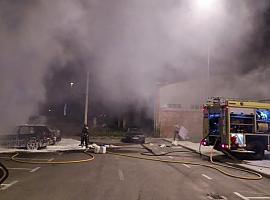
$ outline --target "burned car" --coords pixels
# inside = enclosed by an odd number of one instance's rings
[[[145,136],[142,130],[138,128],[128,128],[127,133],[126,131],[125,136],[126,137],[122,138],[122,142],[131,143],[137,143],[144,144],[145,142]]]
[[[54,144],[57,142],[57,136],[56,131],[53,131],[49,129],[46,125],[20,125],[10,134],[1,136],[0,141],[1,146],[5,146],[11,148],[25,148],[30,150],[34,150],[47,147],[47,145]]]

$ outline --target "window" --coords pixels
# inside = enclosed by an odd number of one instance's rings
[[[254,114],[238,113],[231,113],[230,116],[230,132],[233,133],[253,133],[254,131]]]
[[[29,127],[25,126],[21,127],[20,126],[19,133],[22,134],[30,134],[30,130]]]
[[[203,107],[198,104],[192,104],[191,107],[192,110],[198,110],[203,109],[201,108]]]
[[[219,133],[219,125],[220,113],[213,113],[209,114],[209,133],[212,135],[218,135]]]
[[[181,104],[167,104],[168,109],[169,108],[176,109],[180,109],[181,108]]]

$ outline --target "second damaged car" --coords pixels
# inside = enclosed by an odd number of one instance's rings
[[[138,128],[128,128],[127,132],[126,133],[124,138],[122,138],[122,142],[131,143],[137,143],[144,144],[145,142],[145,136],[142,130]]]

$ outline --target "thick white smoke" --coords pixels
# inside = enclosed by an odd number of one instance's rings
[[[121,0],[113,1],[82,0],[78,1],[68,0],[59,0],[55,1],[39,0],[14,1],[2,0],[0,4],[0,106],[2,113],[0,120],[0,129],[20,123],[24,123],[30,115],[36,112],[38,103],[45,101],[44,75],[50,73],[51,63],[56,60],[60,63],[59,67],[64,66],[65,62],[76,59],[79,54],[84,66],[88,66],[99,92],[96,98],[109,104],[119,103],[123,104],[145,102],[151,98],[155,84],[159,80],[166,79],[173,71],[174,79],[185,80],[195,79],[206,75],[208,51],[211,58],[211,75],[234,74],[233,79],[241,81],[237,85],[232,95],[236,94],[251,80],[258,85],[255,93],[252,88],[248,94],[265,97],[268,93],[267,87],[269,80],[262,75],[270,72],[263,67],[254,74],[252,70],[245,76],[239,77],[251,57],[245,54],[256,32],[263,22],[263,15],[268,7],[268,1],[262,1],[256,2],[240,0],[234,1],[216,1],[211,9],[197,6],[198,0],[174,1],[153,0],[145,1],[131,0],[125,1]],[[75,45],[67,48],[65,44],[66,39]],[[227,78],[221,81],[226,85],[231,85]],[[256,66],[248,68],[256,68],[261,65],[259,60]],[[170,66],[171,71],[167,71],[165,66]],[[95,59],[94,66],[91,58]]]

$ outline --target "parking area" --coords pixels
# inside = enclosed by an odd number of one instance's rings
[[[161,151],[154,155],[139,144],[131,144],[113,149],[107,154],[95,154],[95,160],[87,162],[68,164],[51,164],[54,162],[86,160],[90,157],[81,150],[47,152],[29,152],[21,151],[17,157],[20,161],[35,162],[31,164],[27,163],[11,161],[11,157],[17,154],[12,153],[0,153],[0,161],[9,169],[10,175],[0,189],[0,199],[10,200],[18,198],[30,200],[39,199],[39,200],[56,199],[133,199],[180,199],[226,199],[235,200],[270,199],[270,195],[268,191],[269,179],[265,178],[257,181],[236,179],[225,175],[213,169],[192,164],[193,163],[209,164],[208,159],[203,159],[197,154],[180,146],[166,147],[170,143],[164,143],[164,140],[154,139],[146,145],[154,152]],[[230,169],[224,169],[229,173],[237,175],[248,176],[252,175]],[[182,161],[178,163],[158,162],[149,159],[160,159],[172,161]],[[148,159],[138,159],[132,158],[132,156],[142,156]],[[124,156],[119,156],[116,154],[123,154],[131,157]],[[104,139],[102,143],[108,143]]]
[[[0,154],[0,159],[2,163],[9,171],[9,176],[7,180],[1,185],[0,190],[6,190],[15,185],[21,182],[33,175],[34,173],[38,173],[41,169],[46,167],[39,164],[34,164],[20,163],[12,161],[11,158],[14,154],[15,153],[4,153]],[[46,161],[52,161],[56,158],[62,155],[62,153],[38,153],[32,154],[34,153],[20,153],[19,158],[20,160],[25,161],[37,161],[41,162]]]

